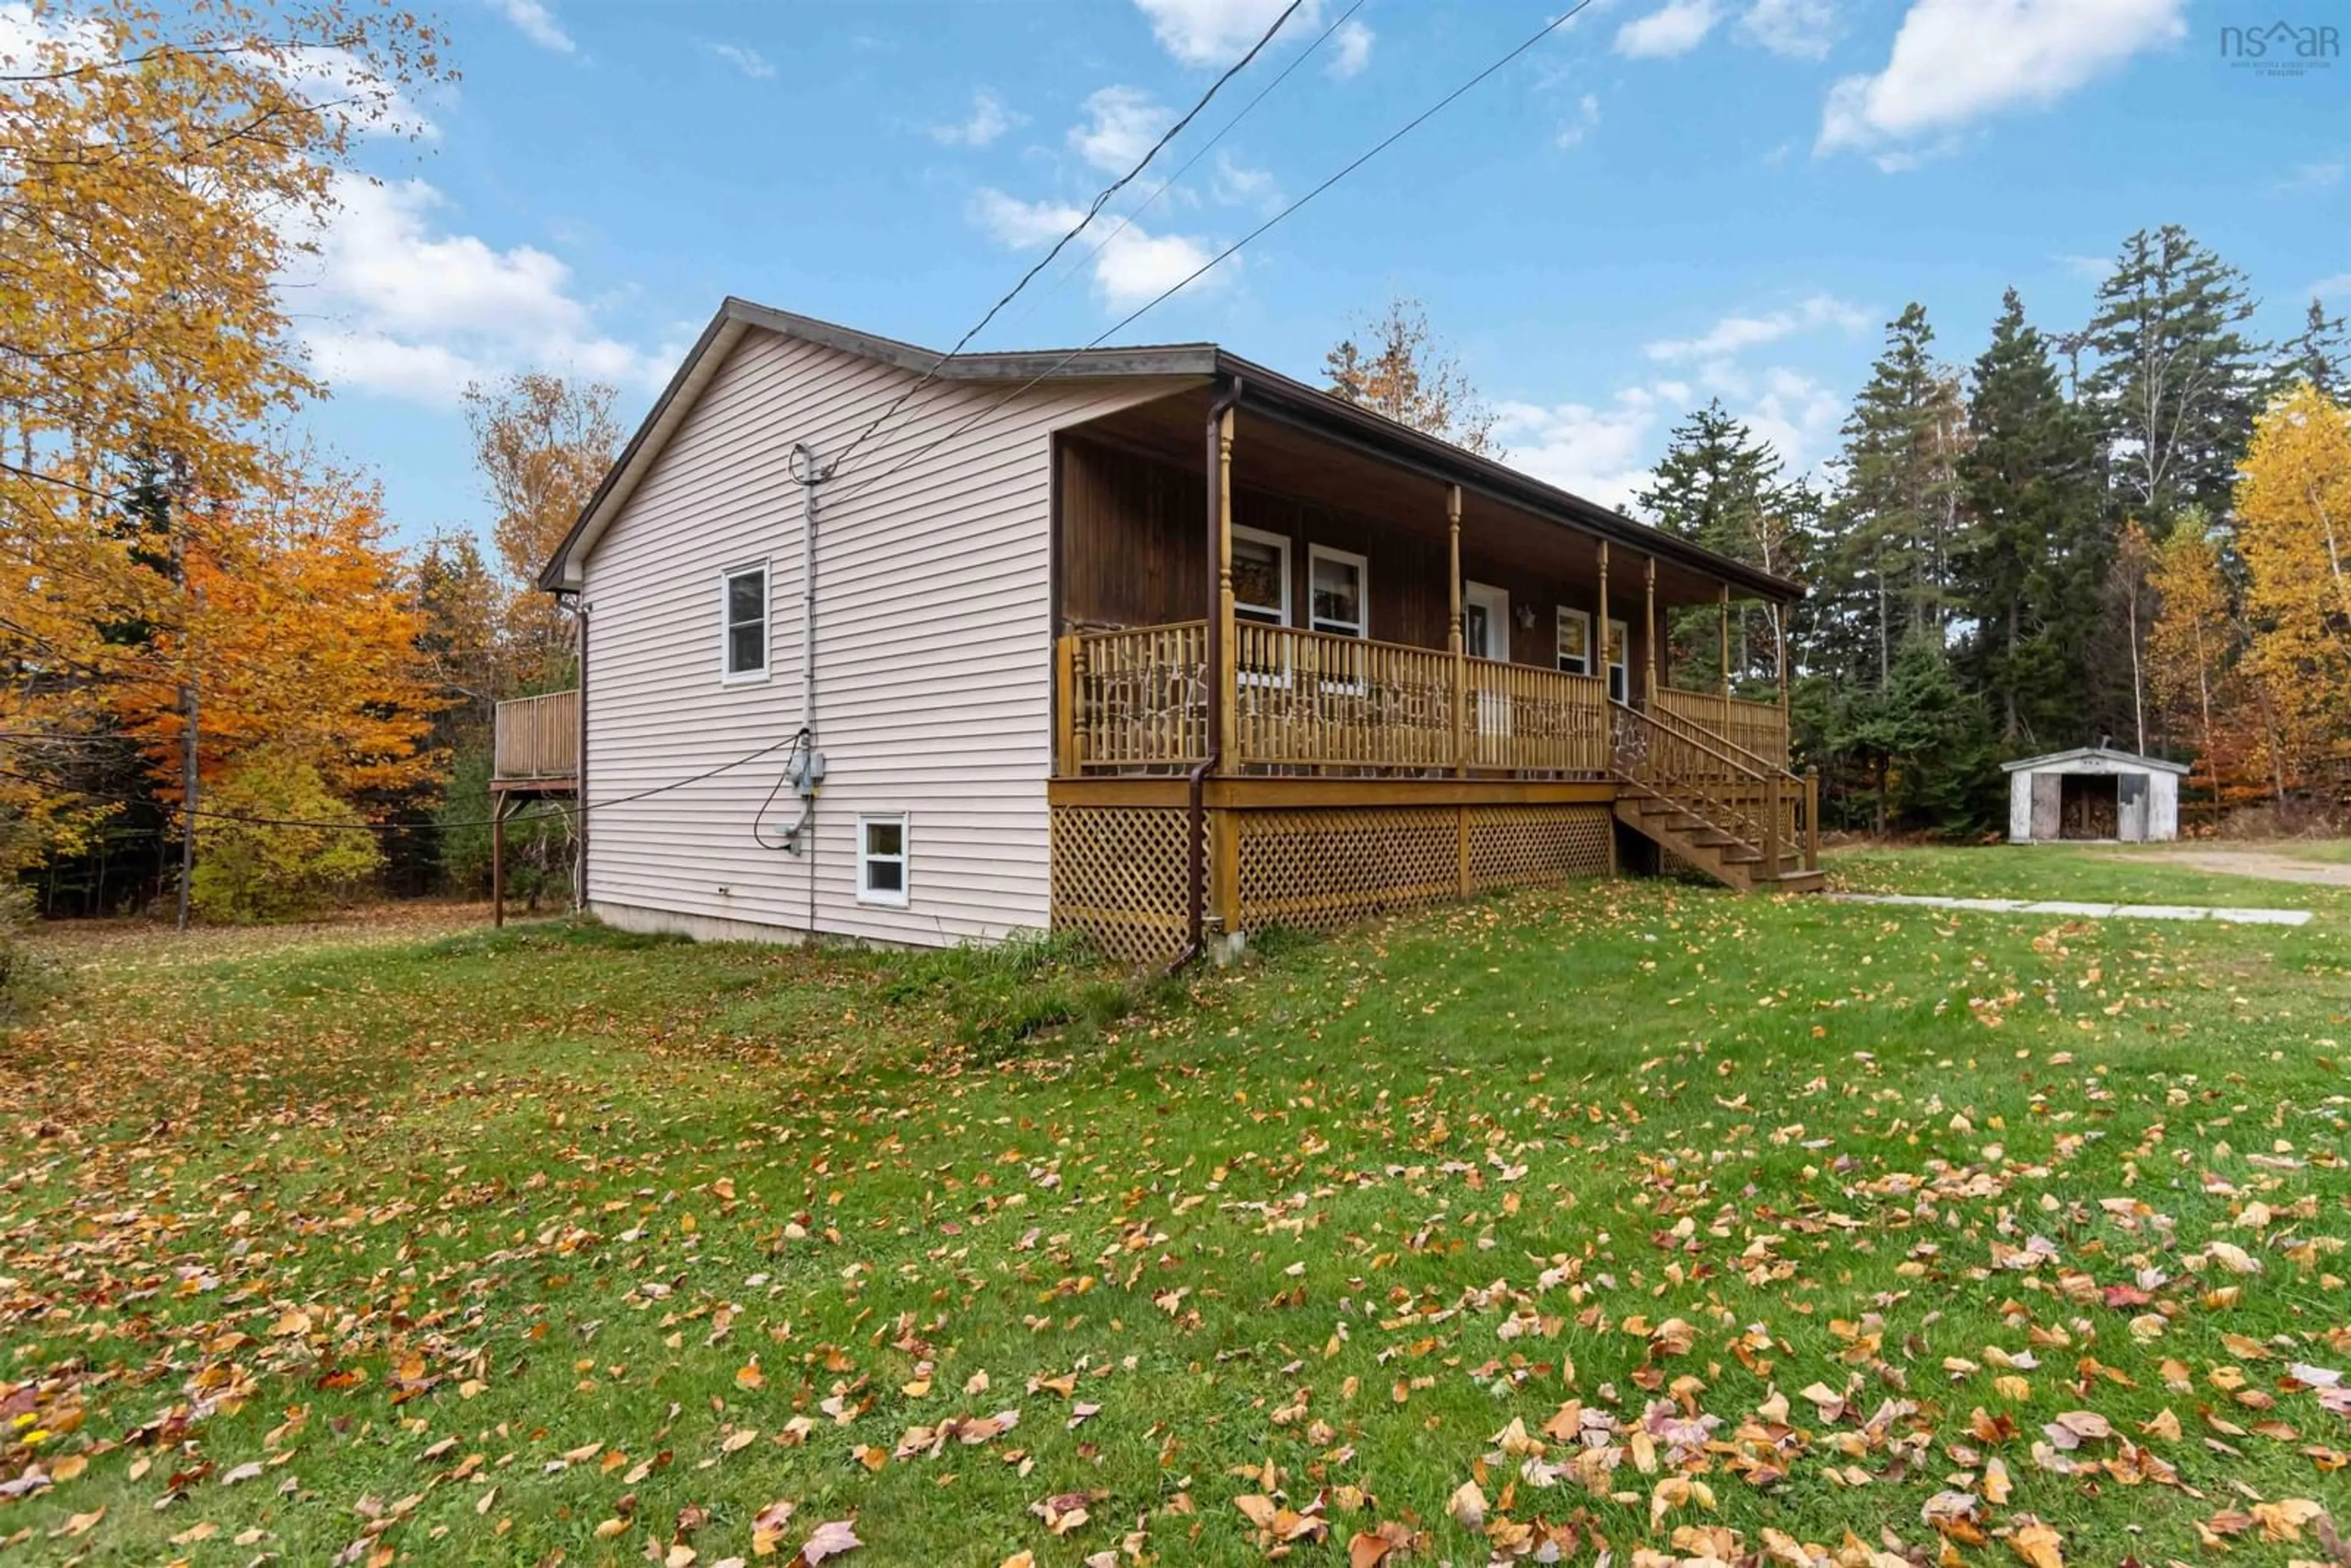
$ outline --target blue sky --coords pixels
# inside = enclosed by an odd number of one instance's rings
[[[1207,340],[1309,378],[1346,327],[1399,293],[1419,298],[1486,397],[1503,408],[1512,462],[1609,503],[1631,492],[1687,408],[1718,393],[1808,469],[1826,455],[1886,321],[1910,298],[1925,303],[1949,360],[1970,361],[2009,284],[2044,327],[2078,326],[2105,260],[2133,228],[2180,222],[2252,275],[2272,336],[2292,330],[2314,289],[2351,309],[2351,59],[2283,78],[2222,57],[2226,25],[2346,20],[2328,0],[1600,0],[1532,52],[1113,340]],[[1285,0],[1004,0],[985,4],[445,0],[461,81],[413,105],[424,136],[369,143],[344,211],[292,294],[298,329],[337,394],[306,421],[328,447],[380,473],[402,537],[486,522],[457,395],[468,379],[537,367],[612,380],[631,424],[726,293],[945,348],[1041,252],[1042,245],[1277,15]],[[1081,343],[1375,141],[1558,14],[1518,0],[1366,1],[1177,184],[1137,213],[1140,200],[1345,11],[1347,0],[1307,0],[1279,39],[994,327],[979,347]]]

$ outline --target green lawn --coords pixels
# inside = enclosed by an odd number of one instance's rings
[[[1115,990],[1042,956],[915,957],[657,943],[564,924],[397,943],[223,946],[174,962],[169,936],[60,946],[67,988],[9,1040],[0,1070],[0,1484],[7,1562],[710,1563],[796,1554],[822,1527],[853,1521],[856,1564],[1164,1563],[1347,1563],[1349,1539],[1385,1528],[1432,1564],[1661,1551],[1704,1561],[2100,1563],[2323,1560],[2317,1510],[2351,1518],[2351,1311],[2345,1046],[2351,1045],[2351,923],[2338,893],[2262,883],[2246,901],[2321,908],[2306,928],[2237,928],[1746,899],[1673,883],[1619,882],[1479,903],[1268,954],[1107,1023]],[[1840,857],[1846,879],[1972,892],[2183,896],[2182,873],[1981,850]]]
[[[2229,907],[2305,908],[2351,915],[2351,890],[2198,869],[2170,860],[2168,846],[2000,845],[1971,848],[1865,846],[1825,852],[1822,862],[1838,886],[1851,891],[2150,904],[2189,904]],[[2189,846],[2216,852],[2237,848],[2304,862],[2340,858],[2324,852],[2338,846],[2318,843]]]

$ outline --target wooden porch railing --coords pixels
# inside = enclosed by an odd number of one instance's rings
[[[1783,770],[1788,765],[1790,751],[1785,716],[1777,704],[1732,697],[1726,699],[1720,692],[1695,692],[1662,687],[1656,693],[1656,708],[1719,736]]]
[[[1465,717],[1470,765],[1477,768],[1599,774],[1608,770],[1606,689],[1604,680],[1533,666],[1476,659],[1467,661],[1468,694]]]
[[[1207,622],[1202,620],[1165,625],[1069,635],[1058,641],[1056,678],[1060,695],[1061,771],[1071,777],[1091,769],[1101,771],[1181,768],[1207,756]]]
[[[1448,653],[1237,620],[1233,626],[1233,767],[1320,768],[1403,773],[1472,770],[1603,775],[1610,767],[1605,688],[1600,679],[1481,659],[1456,659]],[[1061,774],[1180,771],[1207,754],[1206,622],[1068,634],[1057,641],[1058,763]]]
[[[579,762],[579,692],[575,689],[499,702],[496,706],[494,738],[494,779],[528,781],[577,778]]]
[[[1453,657],[1447,653],[1244,622],[1235,627],[1235,732],[1241,762],[1274,765],[1327,765],[1435,770],[1453,766],[1458,743]]]

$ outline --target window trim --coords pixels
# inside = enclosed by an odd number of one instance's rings
[[[1369,640],[1369,577],[1367,558],[1361,554],[1318,544],[1310,544],[1307,588],[1307,630],[1323,634]],[[1325,627],[1314,612],[1313,599],[1314,588],[1313,567],[1325,559],[1353,566],[1357,573],[1359,623],[1352,630],[1332,629],[1344,626],[1344,622],[1333,622],[1333,627]]]
[[[768,682],[772,672],[773,613],[771,562],[767,559],[722,569],[718,588],[719,607],[720,678],[723,685],[748,685]],[[761,663],[758,667],[737,671],[731,667],[732,634],[738,623],[732,620],[732,586],[736,580],[756,574],[759,578],[761,592],[760,641]]]
[[[1268,606],[1245,604],[1236,597],[1235,616],[1249,619],[1259,624],[1290,625],[1292,596],[1291,566],[1291,541],[1288,537],[1235,523],[1230,530],[1235,542],[1244,539],[1270,547],[1276,551],[1280,564],[1279,571],[1278,605],[1270,609],[1276,618],[1270,622],[1262,619],[1269,612]]]
[[[1554,664],[1560,672],[1586,676],[1592,675],[1592,630],[1593,617],[1591,612],[1565,605],[1557,605],[1555,609],[1554,648]],[[1578,655],[1578,664],[1572,669],[1564,663],[1568,656],[1563,650],[1563,630],[1570,620],[1579,623],[1583,632],[1582,644],[1583,652]]]
[[[903,908],[910,904],[912,856],[910,814],[904,812],[859,813],[856,820],[857,877],[856,902],[862,904]],[[869,826],[894,825],[899,829],[900,847],[897,855],[875,855],[870,852]],[[876,862],[897,864],[900,886],[894,890],[872,888],[870,882],[869,868]]]

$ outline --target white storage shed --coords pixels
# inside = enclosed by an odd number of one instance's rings
[[[2009,836],[2011,842],[2069,841],[2168,841],[2179,837],[2179,782],[2189,770],[2187,765],[2112,749],[2102,744],[2002,764],[2010,778],[2011,795]]]

